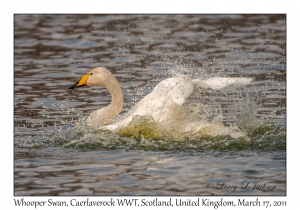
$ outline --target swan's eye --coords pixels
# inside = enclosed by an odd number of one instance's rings
[[[93,73],[90,73],[90,75],[93,75]]]

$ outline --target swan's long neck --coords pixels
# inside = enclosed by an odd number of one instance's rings
[[[110,110],[109,111],[114,115],[113,119],[114,118],[121,112],[123,106],[124,100],[123,93],[119,83],[115,77],[110,73],[111,74],[109,80],[110,82],[105,86],[111,94],[112,100],[109,106],[110,108]]]
[[[113,74],[108,71],[105,71],[103,77],[104,75],[105,81],[100,85],[102,86],[108,89],[108,90],[111,94],[112,99],[111,103],[107,106],[93,112],[90,117],[89,119],[89,123],[87,124],[94,126],[102,126],[106,125],[112,121],[121,111],[123,106],[124,100],[122,90],[119,83],[115,77],[114,78]]]

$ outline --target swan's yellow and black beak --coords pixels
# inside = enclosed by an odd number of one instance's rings
[[[77,83],[76,83],[69,87],[69,89],[72,89],[85,86],[87,85],[87,81],[88,81],[89,74],[84,75]]]

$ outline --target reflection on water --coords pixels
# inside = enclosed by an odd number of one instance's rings
[[[15,15],[14,30],[14,91],[15,195],[154,195],[285,195],[285,172],[286,66],[286,15]],[[190,99],[200,108],[200,115],[229,127],[237,125],[247,133],[251,141],[238,141],[227,137],[195,139],[191,138],[180,141],[170,138],[147,138],[144,134],[134,138],[88,128],[81,124],[82,118],[93,111],[110,103],[110,94],[102,88],[90,88],[69,92],[68,87],[75,82],[90,69],[99,66],[104,66],[111,70],[121,84],[125,99],[122,115],[148,93],[162,80],[177,73],[186,74],[193,78],[205,78],[220,76],[253,77],[254,83],[242,89],[232,89],[224,91],[206,91],[193,95]],[[232,194],[228,191],[222,191],[204,187],[206,183],[218,180],[236,184],[243,180],[267,182],[277,186],[273,192],[238,190]]]

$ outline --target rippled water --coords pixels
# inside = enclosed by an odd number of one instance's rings
[[[286,15],[14,15],[14,118],[15,166],[14,189],[15,195],[286,195]],[[99,66],[103,66],[111,70],[121,84],[126,102],[122,114],[153,89],[158,82],[177,73],[186,74],[193,78],[207,78],[217,76],[253,77],[254,81],[244,88],[234,88],[224,91],[205,91],[192,96],[191,101],[201,108],[199,114],[212,122],[217,122],[227,126],[237,126],[250,137],[248,141],[233,139],[227,136],[177,139],[173,138],[153,137],[145,135],[120,135],[87,127],[78,122],[93,111],[110,103],[110,94],[102,88],[85,88],[71,91],[67,89],[90,69]],[[256,182],[277,187],[272,190],[260,189],[248,190],[240,187],[244,181],[249,182],[249,186]],[[235,191],[213,187],[209,182],[217,186],[218,182],[238,186]]]

